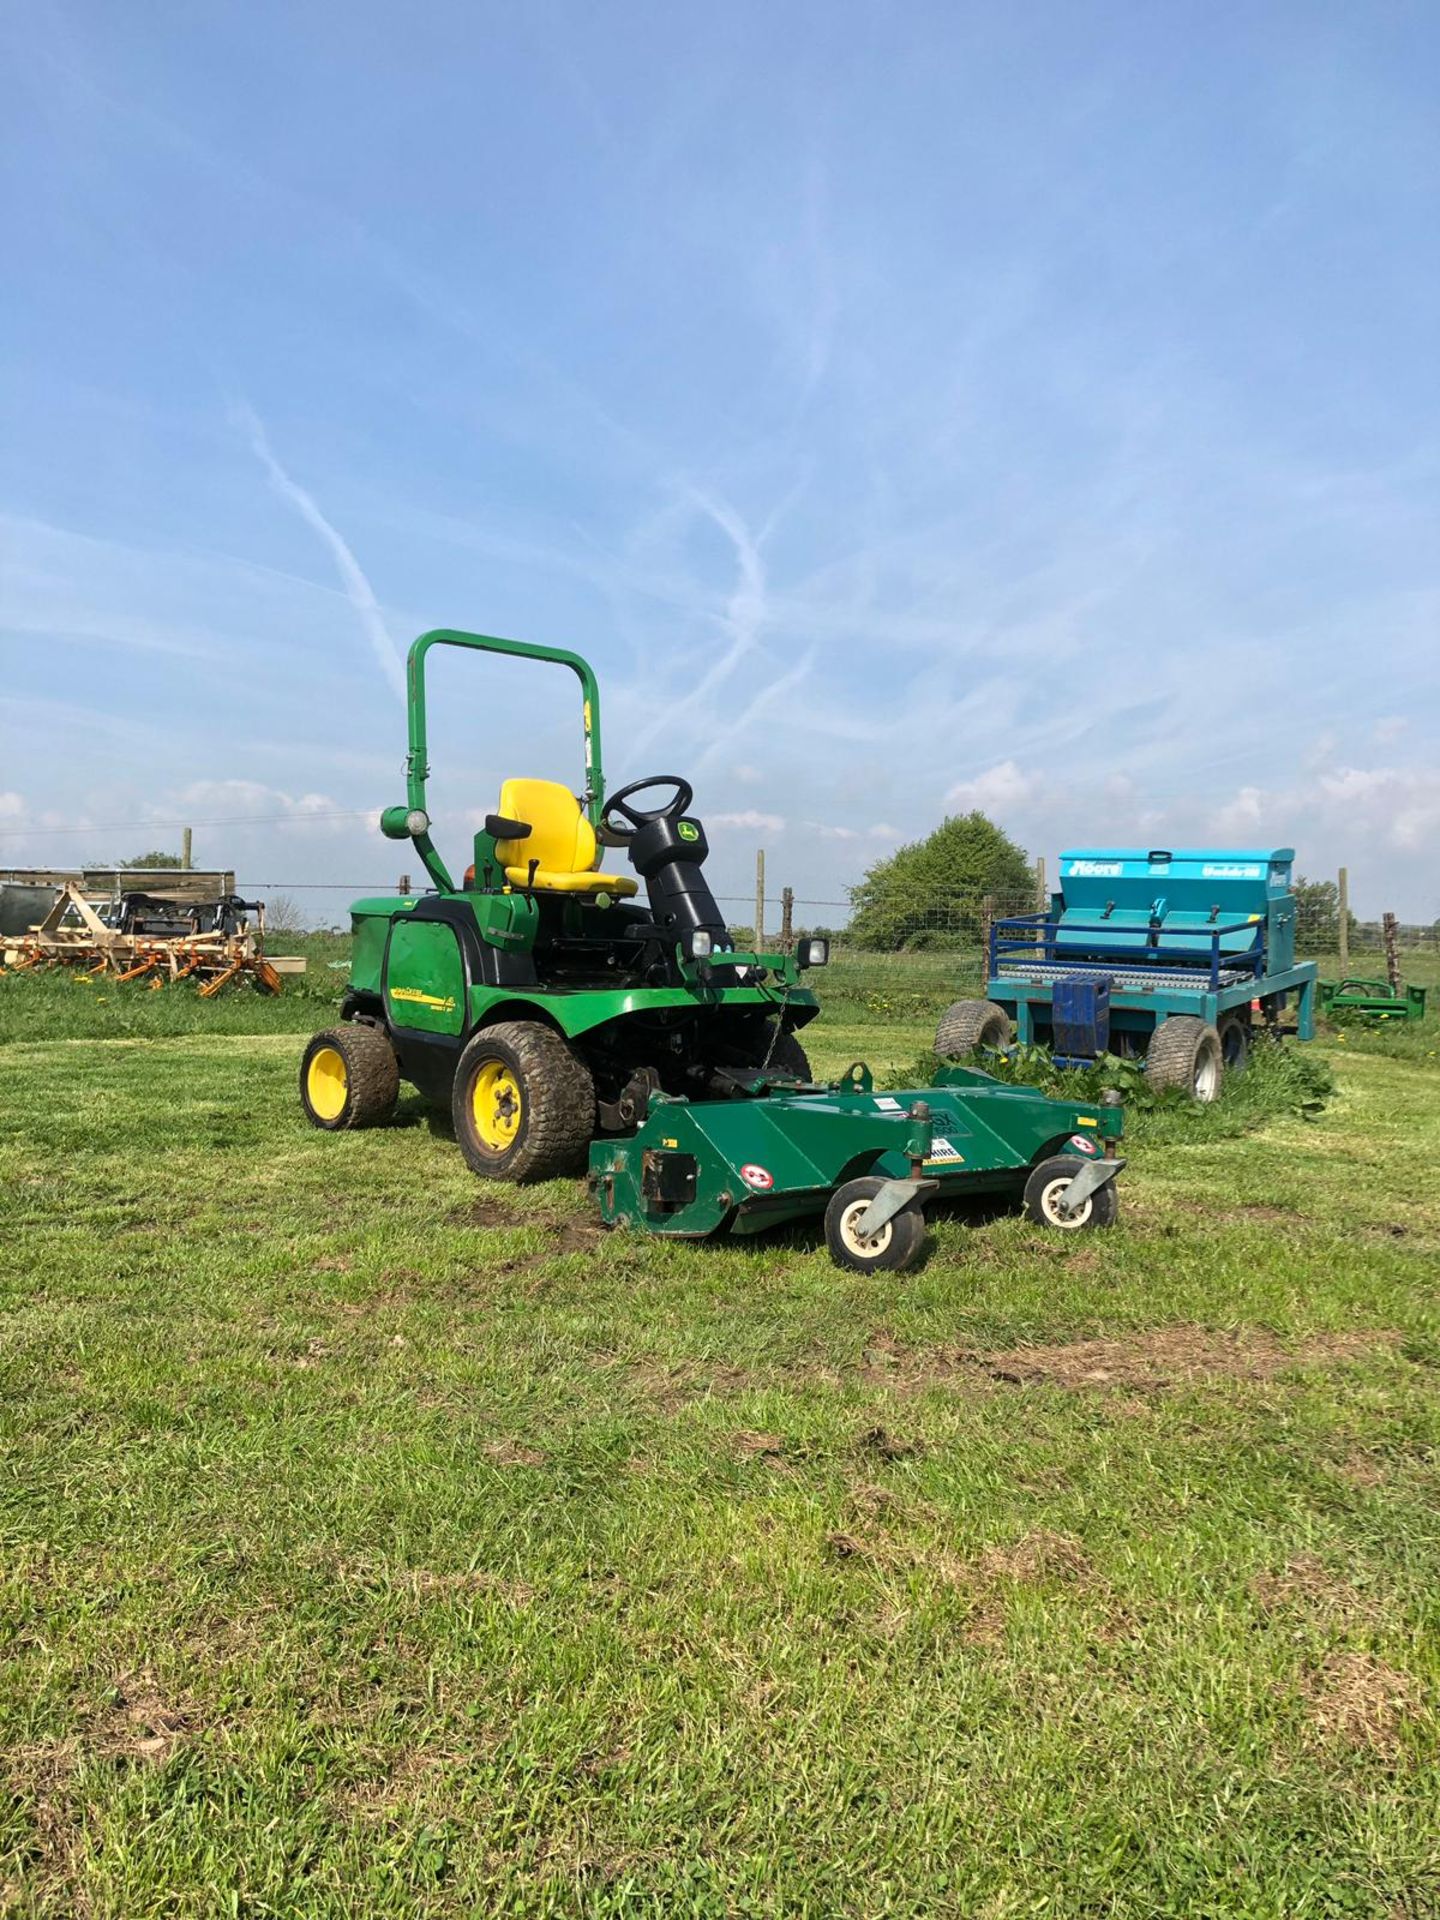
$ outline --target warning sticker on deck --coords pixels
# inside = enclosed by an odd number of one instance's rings
[[[895,1098],[888,1096],[879,1096],[874,1099],[874,1104],[877,1109],[888,1111],[901,1111],[901,1103]]]
[[[741,1178],[751,1187],[760,1191],[768,1191],[774,1186],[774,1177],[770,1171],[756,1164],[745,1164],[740,1167]]]
[[[1078,1151],[1090,1156],[1095,1155],[1099,1150],[1097,1143],[1093,1137],[1077,1133],[1071,1136],[1069,1144]]]
[[[942,1136],[935,1136],[930,1151],[927,1156],[925,1164],[940,1162],[963,1163],[964,1157],[955,1147],[949,1139]]]

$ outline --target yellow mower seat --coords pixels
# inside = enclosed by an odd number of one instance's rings
[[[562,784],[545,780],[518,778],[503,782],[498,812],[507,821],[528,823],[531,832],[525,838],[497,841],[496,851],[510,885],[574,894],[593,894],[603,891],[622,898],[636,894],[639,883],[629,876],[608,874],[594,870],[599,851],[595,833],[574,795]],[[530,862],[539,862],[531,880]]]

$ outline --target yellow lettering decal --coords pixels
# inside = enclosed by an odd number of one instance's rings
[[[390,993],[391,1000],[420,1004],[435,1010],[448,1013],[454,1011],[456,1003],[453,996],[442,997],[426,993],[418,989],[404,988],[391,988]]]

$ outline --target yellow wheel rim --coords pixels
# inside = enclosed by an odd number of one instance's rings
[[[327,1046],[316,1050],[307,1067],[306,1085],[307,1097],[314,1113],[322,1120],[329,1121],[337,1119],[343,1111],[348,1093],[348,1075],[344,1058],[336,1048]]]
[[[523,1114],[523,1103],[520,1086],[511,1068],[500,1059],[487,1059],[480,1063],[473,1078],[471,1092],[472,1112],[477,1135],[486,1148],[498,1154],[512,1146],[518,1134]]]

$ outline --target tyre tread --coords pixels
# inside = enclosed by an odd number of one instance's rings
[[[1145,1058],[1145,1069],[1148,1081],[1157,1090],[1178,1089],[1193,1097],[1198,1054],[1209,1035],[1219,1047],[1218,1032],[1196,1015],[1170,1015],[1159,1023],[1151,1035]]]
[[[942,1058],[962,1059],[982,1047],[998,1049],[1007,1045],[1011,1037],[1011,1022],[1001,1006],[990,1000],[965,999],[953,1003],[941,1017],[936,1029],[934,1052]]]
[[[546,1180],[570,1173],[582,1162],[595,1131],[595,1093],[590,1071],[559,1033],[537,1021],[501,1021],[480,1030],[467,1044],[456,1074],[454,1099],[456,1135],[468,1164],[476,1173],[518,1183]],[[467,1059],[498,1041],[510,1050],[522,1070],[526,1117],[524,1136],[503,1168],[473,1153],[461,1112],[462,1091],[468,1084]]]

